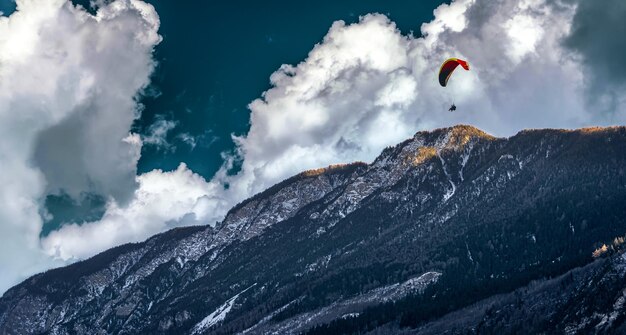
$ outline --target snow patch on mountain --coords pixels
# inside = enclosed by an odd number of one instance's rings
[[[231,310],[235,302],[239,296],[247,291],[256,285],[256,283],[240,292],[228,300],[214,311],[207,316],[201,321],[192,328],[192,334],[199,334],[216,324],[223,321],[227,315]]]

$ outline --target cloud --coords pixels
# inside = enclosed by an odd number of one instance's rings
[[[178,136],[177,134],[177,138],[186,144],[190,147],[190,150],[192,150],[196,147],[197,143],[197,139],[189,133],[185,132],[186,133],[180,133]]]
[[[100,8],[95,17],[63,0],[17,0],[17,11],[7,17],[0,17],[0,165],[2,169],[0,176],[0,265],[0,292],[20,278],[59,263],[47,257],[40,247],[39,235],[42,225],[43,201],[46,194],[64,192],[75,198],[86,192],[99,194],[122,204],[129,202],[138,184],[135,178],[141,143],[128,136],[131,123],[140,114],[136,96],[149,82],[149,76],[153,69],[152,49],[161,40],[158,34],[159,20],[152,6],[137,0],[118,0]]]
[[[225,164],[209,182],[182,165],[171,173],[157,170],[138,176],[134,175],[141,145],[144,141],[162,143],[174,125],[162,119],[143,141],[137,134],[129,134],[130,124],[139,112],[134,97],[147,83],[152,66],[151,50],[158,41],[158,18],[151,7],[140,1],[116,1],[100,9],[94,18],[62,1],[22,0],[19,11],[0,23],[0,66],[2,78],[16,80],[14,85],[3,84],[8,91],[0,90],[0,107],[4,134],[0,146],[0,158],[10,172],[1,177],[0,231],[16,238],[4,253],[29,248],[20,260],[29,266],[15,266],[12,260],[0,271],[22,275],[53,264],[42,254],[67,261],[83,258],[121,243],[137,241],[174,226],[216,222],[235,203],[305,169],[358,160],[371,161],[384,148],[411,136],[415,131],[469,122],[496,135],[506,136],[524,128],[547,127],[571,128],[594,124],[605,125],[625,120],[624,104],[614,104],[611,116],[586,102],[594,90],[592,79],[612,61],[595,59],[592,54],[610,40],[593,41],[584,37],[586,5],[578,5],[575,1],[531,0],[516,1],[460,0],[437,7],[434,20],[421,26],[423,37],[404,36],[385,15],[368,14],[352,25],[338,20],[299,65],[284,65],[269,77],[272,87],[249,105],[251,130],[245,136],[235,137],[237,155],[225,155]],[[41,195],[61,190],[74,194],[89,191],[109,196],[103,219],[83,224],[69,224],[39,240]],[[437,71],[444,59],[454,56],[469,60],[472,71],[457,71],[446,88],[438,86]],[[200,142],[188,133],[177,137],[192,148]],[[40,44],[40,31],[52,35],[52,45]],[[229,173],[235,162],[242,163],[238,174]],[[624,101],[622,94],[615,89],[613,101]],[[456,113],[446,112],[453,101],[459,107]],[[89,62],[85,56],[101,58],[99,62]],[[116,112],[119,120],[103,117]],[[68,147],[79,157],[68,157]],[[74,179],[63,173],[70,170]],[[617,74],[612,79],[623,82]]]
[[[50,256],[67,260],[74,260],[83,258],[93,255],[95,251],[100,251],[125,242],[135,241],[180,225],[188,225],[207,224],[216,206],[223,206],[218,199],[211,198],[211,194],[216,194],[220,191],[214,188],[219,185],[206,182],[202,177],[189,170],[184,163],[175,170],[170,172],[155,170],[136,177],[140,187],[135,191],[132,201],[126,206],[120,206],[114,202],[108,202],[105,215],[100,220],[81,224],[64,225],[61,229],[54,231],[42,241],[43,248]]]
[[[296,66],[285,65],[270,77],[273,88],[264,93],[263,98],[253,101],[249,107],[251,111],[251,128],[246,137],[236,138],[243,155],[243,173],[235,183],[245,193],[252,193],[301,170],[349,160],[369,160],[385,146],[401,140],[414,131],[415,116],[404,112],[419,97],[418,84],[409,67],[411,39],[401,35],[392,22],[382,15],[367,15],[359,24],[347,25],[341,21],[335,22],[322,42],[311,51],[305,61]]]
[[[626,25],[623,20],[626,15],[626,2],[617,0],[607,1],[581,1],[573,19],[571,34],[565,40],[565,46],[576,53],[580,58],[585,68],[587,80],[589,80],[588,95],[590,105],[597,105],[605,112],[614,115],[619,122],[625,120],[619,111],[624,109],[625,102],[623,93],[625,88],[626,78],[626,40],[622,37],[626,35]]]
[[[160,149],[169,150],[175,150],[175,148],[172,144],[168,142],[167,137],[168,133],[172,130],[177,126],[177,122],[172,120],[166,120],[164,115],[156,115],[154,123],[149,126],[147,130],[147,134],[142,137],[142,143],[145,145],[151,145],[156,147]]]
[[[192,151],[198,146],[206,148],[210,147],[214,143],[220,138],[212,133],[214,132],[209,129],[198,135],[193,135],[187,132],[181,133],[176,136],[176,138],[184,143],[189,146],[191,151]]]

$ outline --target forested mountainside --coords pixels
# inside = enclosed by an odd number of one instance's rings
[[[155,236],[144,242],[116,247],[85,261],[36,275],[6,292],[0,300],[0,334],[134,334],[138,333],[195,334],[404,333],[531,333],[542,332],[576,334],[623,332],[626,261],[620,252],[626,228],[626,127],[567,130],[525,130],[510,138],[496,138],[468,125],[417,133],[414,137],[384,151],[372,164],[356,163],[303,172],[235,206],[219,225],[179,228]]]

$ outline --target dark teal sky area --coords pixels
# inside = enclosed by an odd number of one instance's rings
[[[178,125],[168,138],[176,147],[175,151],[158,150],[154,146],[144,148],[139,166],[140,173],[158,168],[166,170],[174,169],[181,161],[187,163],[192,170],[208,178],[222,165],[221,152],[234,149],[231,134],[244,135],[249,129],[249,111],[246,105],[269,88],[269,76],[284,63],[296,64],[304,60],[315,44],[321,41],[334,21],[357,22],[360,15],[375,12],[387,14],[396,23],[403,33],[418,32],[421,24],[432,19],[434,10],[442,1],[371,0],[341,1],[266,1],[260,2],[238,1],[187,1],[151,0],[162,20],[160,32],[164,39],[155,51],[155,58],[159,64],[153,77],[153,87],[161,94],[157,97],[144,99],[145,109],[141,118],[136,124],[137,130],[144,133],[157,115],[165,115],[166,119],[176,120]],[[185,132],[195,136],[205,136],[194,150],[175,138]]]
[[[0,0],[0,12],[2,12],[6,15],[10,14],[11,13],[15,10],[16,5],[14,0]]]

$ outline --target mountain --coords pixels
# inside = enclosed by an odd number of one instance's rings
[[[235,206],[219,225],[177,228],[141,242],[113,248],[90,259],[34,276],[6,292],[0,300],[0,334],[134,334],[138,333],[191,334],[268,334],[399,333],[448,334],[557,333],[577,334],[625,332],[626,261],[622,249],[626,227],[626,127],[588,128],[577,130],[525,130],[509,138],[496,138],[467,125],[419,133],[398,145],[385,149],[372,164],[356,163],[303,172]]]

